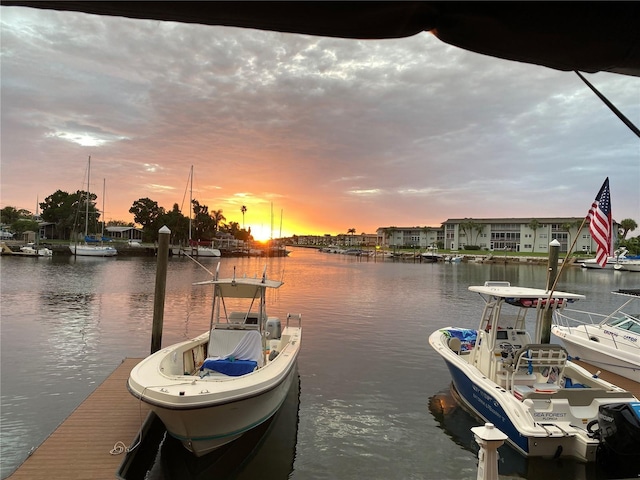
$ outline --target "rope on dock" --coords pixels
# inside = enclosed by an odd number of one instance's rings
[[[128,449],[124,443],[125,442],[119,441],[115,443],[114,447],[110,450],[110,454],[113,455],[119,455],[123,453],[128,450]]]
[[[140,426],[138,439],[137,443],[127,447],[125,443],[121,441],[117,441],[114,446],[110,451],[110,455],[119,455],[125,452],[128,453],[134,450],[141,444],[142,440],[143,430],[142,407],[142,397],[144,393],[148,387],[145,387],[139,399],[138,406],[139,404],[139,414]]]

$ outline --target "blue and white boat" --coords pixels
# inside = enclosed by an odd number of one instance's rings
[[[468,321],[463,321],[461,326],[440,329],[430,335],[429,343],[442,356],[450,371],[454,386],[465,405],[485,422],[491,422],[508,436],[508,442],[524,456],[552,458],[569,457],[585,462],[599,461],[607,457],[607,461],[628,462],[632,468],[640,470],[636,455],[640,448],[640,401],[624,389],[598,378],[585,369],[570,361],[564,346],[542,342],[543,330],[550,327],[550,315],[585,297],[578,294],[512,286],[507,282],[487,282],[481,286],[470,286],[468,290],[479,293],[485,303],[478,328],[468,328]]]

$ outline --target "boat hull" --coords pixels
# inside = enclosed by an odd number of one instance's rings
[[[562,341],[570,355],[577,360],[581,360],[590,364],[634,381],[640,383],[640,353],[632,355],[606,345],[603,341],[595,342],[588,338],[591,337],[606,339],[607,335],[602,333],[602,329],[595,327],[588,327],[595,330],[595,331],[580,335],[581,329],[554,326],[551,331],[556,337]],[[626,354],[629,358],[624,358]]]
[[[628,261],[618,263],[618,264],[614,265],[614,269],[616,270],[625,271],[636,272],[640,272],[640,261],[636,260],[628,260]]]
[[[221,258],[221,250],[209,247],[198,246],[196,247],[189,247],[181,249],[180,253],[196,257],[204,257]]]
[[[218,258],[221,257],[221,251],[218,249],[206,247],[198,247],[196,254],[199,257],[214,257]]]
[[[586,261],[581,264],[582,268],[588,269],[603,270],[613,270],[614,268],[615,263],[611,262],[607,262],[604,267],[594,261],[593,262],[589,261]]]
[[[485,421],[491,423],[509,437],[509,441],[518,451],[527,456],[529,452],[528,440],[518,433],[517,429],[509,419],[504,409],[500,404],[493,396],[491,392],[478,386],[459,368],[451,362],[445,359],[445,363],[451,375],[454,387],[463,401],[466,407],[473,411],[476,415]]]
[[[268,420],[279,410],[285,399],[297,372],[297,368],[291,368],[283,380],[272,388],[258,395],[226,403],[212,405],[208,407],[186,410],[171,409],[152,405],[151,408],[163,422],[169,434],[180,441],[184,447],[198,457],[205,455],[220,447],[237,439],[245,433]]]
[[[107,246],[78,245],[70,245],[69,247],[72,254],[78,256],[108,257],[117,256],[117,251],[115,248]]]
[[[148,404],[150,408],[163,422],[169,434],[180,441],[184,447],[196,456],[202,456],[238,438],[248,431],[268,420],[277,412],[285,400],[291,385],[297,374],[297,360],[301,339],[301,328],[287,326],[282,332],[282,338],[288,339],[275,358],[253,372],[239,376],[229,376],[219,373],[200,375],[180,374],[185,368],[180,359],[204,355],[209,337],[208,332],[194,339],[168,347],[148,357],[133,368],[129,378],[128,387],[131,394]]]

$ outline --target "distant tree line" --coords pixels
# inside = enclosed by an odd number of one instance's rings
[[[96,195],[79,190],[71,194],[58,190],[46,198],[39,205],[43,221],[55,224],[57,239],[70,240],[74,233],[83,233],[88,219],[87,232],[92,233],[101,232],[100,213],[95,205]],[[148,198],[141,198],[134,202],[129,210],[134,216],[134,221],[143,228],[143,241],[152,242],[157,240],[159,229],[165,225],[172,231],[172,244],[186,243],[189,238],[189,216],[183,215],[177,203],[168,212],[155,201]],[[191,240],[211,241],[220,233],[230,234],[236,239],[246,241],[253,240],[250,229],[241,228],[237,222],[224,223],[226,219],[222,210],[209,211],[209,207],[194,199],[192,203],[191,228]],[[31,211],[8,206],[0,210],[0,224],[7,226],[11,232],[18,235],[28,230],[37,231],[39,226]],[[626,238],[627,234],[637,229],[638,225],[635,220],[629,218],[621,220],[618,224],[620,228],[617,233],[616,246],[625,246],[631,255],[640,255],[640,236]],[[483,226],[471,219],[459,224],[463,234],[476,242]],[[534,231],[534,246],[540,223],[536,218],[527,225]],[[116,220],[108,222],[105,226],[135,226],[130,222]],[[570,229],[579,227],[579,224],[567,223],[561,227],[570,234]],[[388,237],[392,237],[396,227],[389,227],[385,233]],[[354,236],[357,230],[351,227],[347,232]],[[247,208],[243,205],[240,210],[244,218]],[[87,216],[87,201],[89,215]]]
[[[108,226],[134,226],[134,223],[118,220],[110,221],[102,226],[101,213],[96,207],[96,195],[81,190],[71,193],[58,190],[39,203],[41,221],[54,224],[57,239],[66,240],[73,238],[75,234],[84,234],[85,230],[91,234],[99,233]],[[140,198],[134,202],[129,210],[134,216],[134,221],[143,229],[143,241],[148,242],[156,241],[158,237],[158,230],[165,225],[172,231],[172,243],[186,243],[189,239],[189,215],[185,216],[181,211],[177,202],[169,212],[149,198]],[[226,219],[222,210],[209,211],[209,207],[194,199],[191,205],[191,240],[212,241],[218,234],[227,233],[240,240],[252,240],[251,229],[245,230],[236,222],[224,223]],[[29,230],[38,231],[38,224],[31,211],[8,206],[0,210],[0,224],[6,225],[11,232],[19,234]],[[242,214],[246,213],[246,207],[243,207]]]
[[[139,198],[128,211],[134,215],[134,221],[143,228],[143,241],[155,241],[158,237],[158,230],[165,225],[172,231],[171,239],[172,243],[186,243],[189,238],[189,217],[183,215],[177,203],[173,204],[173,209],[168,212],[155,201],[148,198]],[[236,239],[246,241],[252,240],[251,229],[240,228],[237,222],[224,223],[226,219],[222,210],[215,210],[209,213],[209,207],[200,203],[197,199],[192,199],[191,239],[198,241],[211,241],[220,233],[230,234]],[[242,213],[246,212],[246,207]]]

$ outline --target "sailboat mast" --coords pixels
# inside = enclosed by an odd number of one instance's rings
[[[103,193],[102,216],[103,216],[101,224],[101,237],[104,237],[104,229],[105,217],[104,219],[105,213],[105,197],[106,183],[106,179],[103,178]]]
[[[37,195],[36,207],[35,212],[35,217],[34,219],[37,223],[39,216],[39,198]],[[39,245],[40,228],[40,224],[38,224],[38,227],[35,238],[36,240],[36,245]]]
[[[189,246],[191,246],[192,234],[192,223],[193,201],[193,197],[192,199],[193,191],[193,166],[192,164],[190,171],[190,191],[189,214]]]
[[[90,184],[90,170],[91,166],[90,161],[91,157],[89,156],[88,160],[87,179],[86,205],[85,214],[85,241],[88,234],[89,209],[90,192],[89,194]]]

